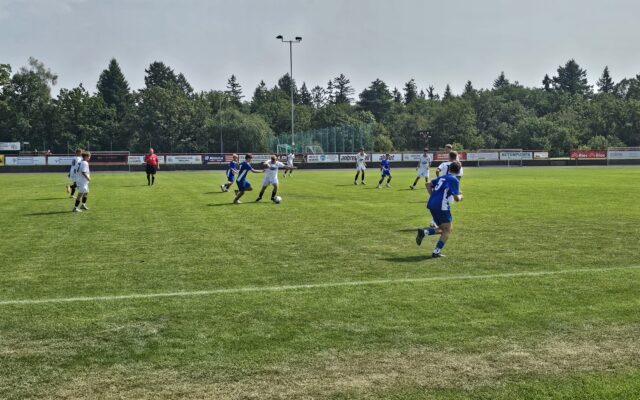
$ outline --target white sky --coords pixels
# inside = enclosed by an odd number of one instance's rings
[[[60,75],[57,89],[82,84],[93,92],[99,75],[113,56],[118,60],[131,87],[135,89],[143,86],[144,70],[152,61],[160,60],[185,75],[196,90],[223,89],[231,73],[237,76],[248,100],[261,78],[271,87],[289,68],[288,46],[274,39],[279,33],[287,37],[302,36],[304,41],[294,46],[294,77],[299,84],[306,80],[309,89],[317,84],[325,87],[328,80],[343,72],[351,80],[357,94],[377,77],[400,90],[405,82],[414,77],[421,90],[432,83],[440,94],[448,82],[455,93],[460,93],[469,78],[476,88],[489,86],[502,69],[509,79],[528,86],[539,86],[545,73],[554,74],[557,67],[573,57],[588,72],[591,84],[597,80],[604,66],[608,65],[615,80],[640,74],[640,1],[634,0],[394,0],[31,0],[0,0],[0,63],[10,63],[15,71],[32,55]]]

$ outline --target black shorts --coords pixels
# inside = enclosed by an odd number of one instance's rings
[[[146,173],[149,174],[156,174],[157,170],[157,167],[152,166],[147,164],[146,167]]]

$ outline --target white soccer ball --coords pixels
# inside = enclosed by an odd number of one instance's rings
[[[282,200],[283,199],[279,196],[277,196],[274,198],[274,202],[277,204],[279,204]]]

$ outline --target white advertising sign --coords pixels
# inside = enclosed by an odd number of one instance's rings
[[[403,153],[402,157],[403,161],[413,161],[417,162],[420,161],[421,156],[422,158],[423,153]],[[431,155],[432,160],[434,160],[434,155],[433,153],[429,153],[430,157]]]
[[[307,155],[307,162],[312,163],[322,163],[339,162],[340,158],[338,154],[311,154]]]
[[[548,159],[549,157],[549,153],[546,151],[538,151],[533,153],[535,154],[533,155],[534,159]]]
[[[46,165],[46,156],[5,156],[5,165]]]
[[[467,160],[470,161],[486,161],[499,160],[500,156],[501,155],[497,152],[479,152],[475,153],[468,153],[467,156]]]
[[[533,158],[533,152],[524,151],[522,152],[500,152],[500,160],[532,160]]]
[[[262,163],[271,159],[271,154],[253,154],[252,157],[253,155],[251,162],[254,163]],[[245,161],[245,156],[246,155],[243,154],[239,155],[239,161],[241,162]]]
[[[21,143],[19,142],[0,142],[0,151],[19,151]]]
[[[631,159],[640,158],[640,150],[611,150],[609,151],[608,152],[608,158],[613,159]]]
[[[340,154],[339,158],[339,162],[345,162],[350,163],[348,162],[355,163],[356,159],[357,153],[353,153],[351,154]],[[367,162],[371,161],[371,154],[366,154],[366,160]]]
[[[390,157],[390,161],[394,162],[397,161],[402,161],[402,154],[400,153],[389,153]],[[381,161],[386,154],[378,153],[374,153],[372,157],[374,162],[375,161],[377,162]]]
[[[71,165],[73,160],[75,159],[75,156],[48,156],[47,159],[47,164],[50,165]]]
[[[166,155],[166,164],[202,164],[202,155]]]

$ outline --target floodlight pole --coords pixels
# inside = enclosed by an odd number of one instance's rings
[[[302,39],[302,37],[296,36],[294,40],[285,40],[282,35],[278,35],[275,39],[280,39],[284,43],[289,43],[290,51],[290,87],[291,109],[291,131],[292,141],[291,146],[293,151],[295,152],[294,125],[294,102],[293,81],[292,44],[295,43],[299,43]]]

